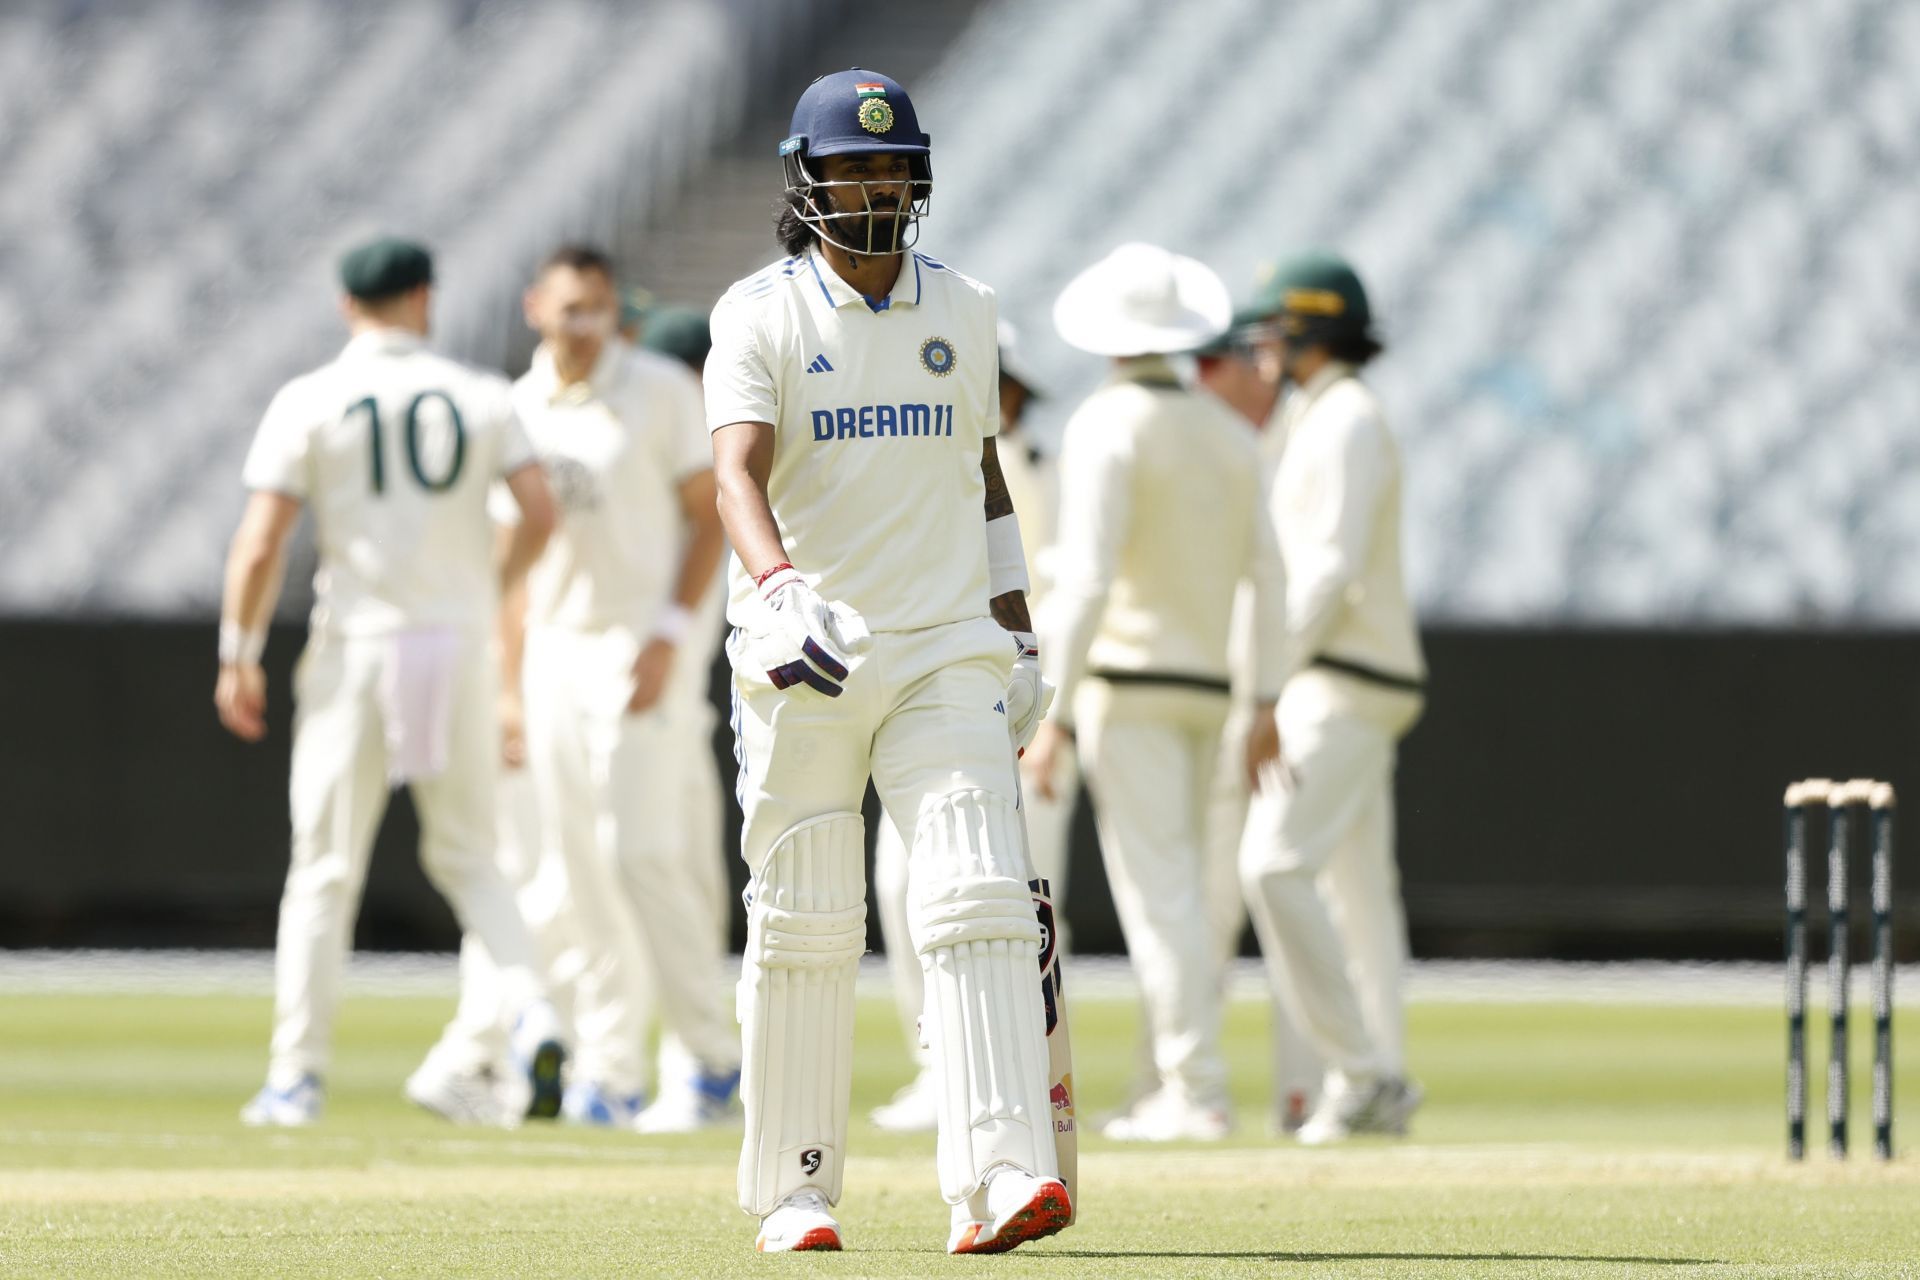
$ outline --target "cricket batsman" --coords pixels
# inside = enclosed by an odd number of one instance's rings
[[[1072,1215],[1056,1159],[1039,963],[1042,943],[1017,805],[1014,747],[1026,744],[1048,701],[1023,594],[1027,585],[1019,528],[996,455],[996,309],[992,291],[911,248],[932,187],[928,141],[906,90],[883,74],[857,69],[820,77],[801,95],[781,150],[786,190],[775,230],[788,257],[734,286],[715,307],[705,386],[721,514],[732,545],[729,643],[747,885],[748,935],[737,1002],[743,1033],[741,1207],[760,1218],[759,1250],[840,1249],[840,1228],[829,1211],[842,1192],[852,1063],[855,969],[865,947],[866,895],[861,798],[870,775],[890,819],[912,833],[908,923],[926,978],[925,1028],[941,1097],[937,1165],[955,1253],[997,1252],[1060,1230]]]
[[[495,778],[499,735],[490,629],[499,587],[517,584],[545,545],[556,522],[553,501],[501,378],[446,359],[426,349],[433,268],[425,248],[384,238],[348,252],[339,268],[351,341],[336,360],[287,384],[272,400],[244,466],[249,499],[227,561],[215,700],[223,725],[246,742],[264,737],[265,677],[259,662],[283,573],[288,539],[305,506],[314,511],[319,557],[309,643],[297,667],[290,793],[293,850],[277,930],[274,1030],[267,1083],[241,1113],[249,1125],[302,1125],[319,1120],[340,980],[375,832],[392,786],[411,785],[420,820],[422,868],[498,965],[507,1006],[517,1011],[513,1043],[538,1107],[558,1104],[563,1050],[532,937],[495,858]],[[497,572],[488,494],[503,479],[522,517]]]
[[[1243,887],[1277,993],[1288,1004],[1329,1069],[1319,1103],[1298,1131],[1301,1142],[1322,1145],[1358,1132],[1403,1133],[1421,1095],[1405,1075],[1403,986],[1408,944],[1394,848],[1393,780],[1398,740],[1416,723],[1423,706],[1425,665],[1402,571],[1399,453],[1380,406],[1360,372],[1383,349],[1372,331],[1370,302],[1353,267],[1334,255],[1312,252],[1272,267],[1238,319],[1270,381],[1290,388],[1276,425],[1280,455],[1269,502],[1288,569],[1289,671],[1276,713],[1292,772],[1286,786],[1270,780],[1251,801],[1240,859]]]

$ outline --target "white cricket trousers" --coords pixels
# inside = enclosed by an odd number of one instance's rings
[[[387,730],[380,689],[389,665],[397,660],[395,636],[345,637],[317,631],[296,667],[290,799],[292,835],[291,862],[280,909],[276,951],[276,1001],[269,1080],[282,1088],[305,1074],[325,1076],[341,979],[374,837],[389,796]],[[485,631],[461,634],[450,689],[448,752],[442,773],[410,783],[421,830],[420,859],[429,880],[446,897],[463,929],[479,936],[500,969],[505,1003],[516,1011],[541,998],[544,990],[535,945],[495,859],[495,784],[499,735],[495,704],[495,669]]]
[[[1228,702],[1223,692],[1088,680],[1076,700],[1077,742],[1095,813],[1103,856],[1119,921],[1145,1001],[1159,1084],[1200,1106],[1226,1106],[1226,1069],[1220,1046],[1221,1007],[1220,950],[1205,866],[1206,820]]]
[[[1219,942],[1223,993],[1248,915],[1238,867],[1240,852],[1252,793],[1245,772],[1245,745],[1255,711],[1251,702],[1235,698],[1225,724],[1207,812],[1205,861],[1209,912]],[[1310,1097],[1320,1085],[1324,1069],[1311,1040],[1299,1026],[1285,1002],[1276,997],[1270,1001],[1274,1089],[1282,1107],[1290,1095],[1299,1094]]]
[[[875,841],[873,890],[897,1009],[915,1064],[927,1067],[929,1052],[922,1043],[919,1028],[925,1000],[924,973],[911,939],[908,918],[908,841],[891,819],[883,816]],[[1042,798],[1023,780],[1022,807],[1025,815],[1029,850],[1036,875],[1049,881],[1055,912],[1057,947],[1064,955],[1071,940],[1064,923],[1070,853],[1070,826],[1081,781],[1076,752],[1070,745],[1057,757],[1054,777],[1055,799]],[[1237,879],[1230,886],[1237,904],[1239,893]]]
[[[1294,772],[1292,788],[1270,787],[1252,798],[1241,854],[1241,876],[1272,984],[1329,1065],[1349,1074],[1404,1075],[1406,927],[1394,849],[1393,775],[1398,741],[1417,718],[1421,702],[1412,695],[1351,689],[1348,677],[1310,670],[1288,682],[1277,709],[1284,753]]]
[[[543,856],[533,784],[525,768],[500,771],[497,789],[497,862],[513,890],[522,915],[535,939],[549,983],[549,998],[570,1026],[572,989],[578,967],[572,929],[566,918],[569,889],[557,856]],[[447,1074],[471,1074],[489,1070],[508,1075],[511,1021],[517,1011],[505,1007],[496,968],[477,935],[463,934],[459,954],[459,999],[456,1011],[426,1059],[431,1068]]]
[[[705,672],[675,670],[659,703],[641,714],[627,712],[639,642],[626,630],[585,632],[542,628],[528,632],[523,667],[528,763],[535,786],[545,845],[560,854],[572,892],[567,914],[586,956],[574,999],[578,1076],[623,1094],[643,1091],[649,1070],[646,1042],[656,1002],[662,1023],[709,1072],[731,1071],[739,1062],[738,1038],[722,987],[724,890],[712,847],[720,819],[700,806],[717,804],[711,750],[700,708]]]
[[[869,776],[891,821],[915,831],[924,808],[945,822],[952,809],[936,803],[962,793],[1013,808],[1017,799],[1014,756],[1003,705],[1014,652],[1007,633],[988,617],[912,631],[880,632],[853,664],[841,695],[831,699],[803,686],[780,691],[745,657],[740,632],[728,644],[735,675],[732,720],[740,769],[737,790],[743,812],[742,853],[752,883],[772,885],[803,874],[809,886],[831,885],[852,904],[866,902],[864,858],[857,847],[831,866],[794,853],[794,866],[768,868],[783,841],[804,824],[836,814],[859,814]],[[836,1196],[849,1100],[850,1074],[794,1083],[791,1074],[805,1062],[821,1062],[820,1037],[832,1037],[824,1059],[848,1063],[852,1053],[851,974],[827,1003],[839,1009],[806,1026],[792,1025],[793,1011],[757,991],[766,969],[755,967],[752,928],[737,1003],[746,1053],[742,1091],[745,1108],[741,1192],[743,1209],[764,1214],[774,1193],[793,1182],[772,1166],[796,1133],[815,1143],[811,1178],[823,1147],[831,1152],[820,1185]],[[1030,1036],[1010,1035],[977,1060],[938,1063],[964,1090],[966,1081],[1009,1080],[1009,1099],[1023,1107],[1046,1097],[1044,1033],[1037,999]],[[939,1144],[945,1188],[949,1155],[964,1157],[974,1143],[960,1109],[942,1108]],[[1021,885],[1033,876],[1025,851],[995,845],[994,861],[1019,865]],[[945,837],[917,843],[938,860],[955,841]],[[1018,1016],[1022,1003],[1001,992],[1000,1016]],[[955,1054],[978,1052],[965,1038],[951,1044]],[[929,874],[918,865],[918,848],[910,880]],[[1040,1060],[1020,1056],[1039,1046]]]

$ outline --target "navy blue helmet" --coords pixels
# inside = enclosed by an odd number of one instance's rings
[[[891,254],[908,249],[917,237],[918,219],[927,213],[931,192],[930,139],[919,127],[914,105],[902,85],[881,73],[857,68],[817,78],[802,94],[794,110],[789,133],[779,146],[788,196],[800,218],[822,238],[854,254]],[[821,181],[813,160],[841,154],[895,154],[908,156],[910,174],[903,202],[875,204],[875,188],[900,187],[901,183],[878,180]],[[833,190],[857,191],[857,201],[835,201]]]

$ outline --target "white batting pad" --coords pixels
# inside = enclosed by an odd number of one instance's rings
[[[1049,1060],[1038,968],[1041,932],[1028,879],[1019,814],[1010,803],[986,791],[970,790],[928,800],[921,809],[912,858],[909,912],[913,939],[927,977],[925,1023],[940,1102],[938,1166],[943,1198],[955,1205],[978,1190],[987,1171],[1003,1160],[1041,1176],[1058,1176],[1048,1083]]]
[[[855,972],[867,938],[863,824],[858,813],[834,812],[799,825],[782,836],[748,886],[748,936],[736,1004],[744,1042],[741,1093],[745,1114],[745,1132],[738,1181],[739,1204],[748,1212],[763,1217],[785,1196],[801,1189],[820,1189],[834,1203],[840,1195],[848,1116],[853,1044]]]

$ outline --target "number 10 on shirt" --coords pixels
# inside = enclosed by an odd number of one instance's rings
[[[414,396],[408,406],[404,419],[405,450],[410,471],[419,487],[431,493],[446,492],[457,482],[464,463],[465,431],[459,412],[448,392],[428,389]],[[442,475],[429,477],[422,455],[421,407],[429,400],[437,400],[445,406],[449,445]],[[385,461],[382,423],[377,400],[370,395],[348,407],[347,416],[364,411],[368,419],[371,489],[377,495],[385,492]]]

